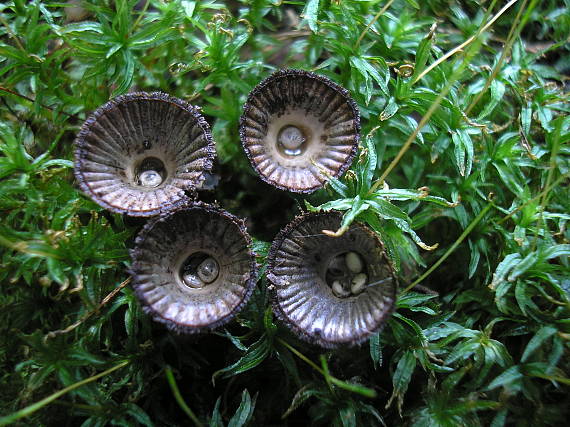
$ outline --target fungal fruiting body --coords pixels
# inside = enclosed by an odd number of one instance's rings
[[[163,93],[139,93],[126,94],[113,99],[96,110],[84,123],[75,141],[75,175],[82,190],[101,206],[114,212],[123,213],[133,216],[152,216],[186,198],[185,191],[200,187],[205,177],[205,173],[211,170],[215,154],[215,149],[209,126],[198,110],[186,102]]]
[[[156,320],[179,332],[190,333],[210,330],[231,320],[246,303],[253,291],[257,278],[255,259],[251,249],[251,240],[242,221],[222,209],[200,203],[189,204],[185,203],[149,221],[137,237],[134,248],[131,252],[133,284],[135,291],[145,310]]]
[[[361,223],[354,222],[342,236],[335,237],[322,233],[323,229],[333,230],[340,228],[342,217],[340,212],[309,213],[298,217],[281,231],[272,244],[268,259],[267,276],[272,294],[274,310],[278,317],[304,340],[329,348],[360,343],[381,328],[393,310],[396,298],[397,280],[393,268],[384,251],[383,245],[377,234]]]
[[[359,139],[360,121],[358,108],[346,90],[327,78],[314,73],[298,70],[280,70],[264,80],[249,94],[240,123],[240,138],[245,151],[253,167],[264,181],[278,188],[294,192],[309,193],[321,188],[329,177],[338,177],[348,169],[356,153]]]

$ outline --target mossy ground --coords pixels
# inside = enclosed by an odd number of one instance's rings
[[[570,263],[569,221],[570,129],[568,94],[570,17],[568,0],[456,1],[448,0],[328,1],[188,1],[81,1],[85,13],[72,22],[69,3],[15,0],[0,4],[0,364],[0,424],[45,425],[278,425],[380,425],[451,426],[562,425],[569,417]],[[198,337],[176,336],[145,316],[128,283],[128,250],[144,221],[107,213],[79,192],[72,176],[73,140],[85,117],[110,98],[134,90],[166,92],[200,106],[213,129],[218,158],[214,171],[220,182],[215,190],[199,195],[246,219],[262,267],[269,244],[282,227],[302,210],[337,209],[344,212],[344,224],[362,220],[380,234],[402,282],[396,314],[370,342],[349,350],[325,351],[302,343],[272,317],[263,273],[248,307],[232,323],[213,334]],[[239,143],[238,121],[249,90],[274,70],[286,67],[317,71],[349,90],[362,112],[362,142],[357,159],[345,176],[309,197],[293,196],[266,185],[254,175]]]

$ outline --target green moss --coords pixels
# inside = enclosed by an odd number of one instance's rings
[[[217,425],[422,425],[558,425],[568,418],[570,311],[569,155],[570,127],[567,87],[570,25],[567,0],[557,2],[521,1],[508,3],[463,1],[299,1],[249,0],[221,2],[105,0],[82,2],[89,14],[80,22],[69,21],[67,3],[14,0],[0,7],[0,408],[0,425],[19,419],[29,425],[79,424],[168,425],[195,423]],[[76,189],[72,172],[72,142],[85,117],[110,98],[134,90],[161,90],[202,107],[217,142],[219,186],[201,196],[246,219],[263,272],[269,244],[277,232],[302,209],[338,209],[344,212],[344,225],[363,220],[380,235],[403,283],[396,312],[382,332],[360,348],[327,352],[298,341],[272,316],[263,273],[250,302],[236,320],[216,333],[199,337],[176,336],[144,315],[128,283],[128,250],[143,222],[105,212]],[[238,123],[247,94],[261,80],[280,67],[300,68],[324,75],[350,91],[362,114],[362,144],[350,171],[306,199],[273,189],[253,175],[239,142]]]

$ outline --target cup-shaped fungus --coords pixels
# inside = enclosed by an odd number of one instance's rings
[[[191,333],[207,331],[228,322],[243,308],[253,291],[257,278],[255,258],[251,250],[251,240],[242,221],[220,208],[200,203],[185,203],[149,221],[136,238],[135,247],[131,252],[132,263],[131,270],[135,292],[146,311],[157,321],[178,332]]]
[[[377,234],[363,224],[355,222],[339,238],[323,233],[323,229],[339,229],[342,217],[338,211],[305,214],[295,219],[278,234],[271,247],[268,260],[267,274],[273,299],[274,311],[279,318],[304,340],[330,349],[343,345],[355,345],[365,340],[373,333],[381,328],[393,310],[396,298],[397,280],[393,268],[384,251],[383,245]]]
[[[75,164],[75,175],[82,190],[101,206],[114,212],[137,216],[150,216],[158,214],[160,210],[186,198],[185,191],[199,187],[205,178],[205,173],[211,169],[215,155],[215,149],[209,126],[197,109],[186,102],[163,93],[141,93],[123,95],[113,99],[96,110],[84,123],[76,139]]]
[[[360,128],[360,120],[358,108],[346,90],[325,77],[309,72],[298,70],[281,70],[262,81],[249,95],[240,122],[240,138],[245,151],[253,167],[264,181],[280,189],[302,193],[309,193],[323,187],[328,178],[340,176],[350,165],[357,151]]]

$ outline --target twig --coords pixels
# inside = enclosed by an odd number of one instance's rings
[[[293,30],[289,31],[285,31],[278,33],[274,35],[275,39],[280,40],[285,40],[289,39],[305,37],[310,36],[312,32],[308,30]]]
[[[28,57],[28,53],[21,42],[18,36],[14,33],[10,27],[8,22],[0,15],[0,21],[2,24],[6,29],[6,30],[12,39],[13,38],[19,50],[21,50]]]
[[[409,148],[421,130],[428,122],[441,103],[444,97],[448,94],[456,80],[458,79],[461,73],[473,55],[466,55],[458,69],[456,69],[449,79],[447,84],[440,92],[423,117],[420,122],[406,141],[396,156],[388,166],[377,181],[374,183],[369,191],[369,194],[373,193],[381,185],[389,174],[397,165]],[[477,33],[459,46],[461,49],[469,44],[476,39],[497,20],[499,16],[503,14],[510,5],[518,0],[512,0],[508,4],[495,15],[490,21],[477,31]],[[445,55],[421,73],[415,80],[416,82],[431,69],[443,60],[451,55],[455,49]]]
[[[130,277],[125,280],[116,288],[107,295],[95,309],[89,312],[83,317],[79,320],[64,329],[48,332],[44,337],[44,341],[47,341],[47,339],[56,337],[56,336],[68,333],[74,330],[102,308],[111,300],[115,297],[118,292],[130,283],[131,279]]]
[[[421,282],[435,270],[439,267],[463,241],[470,233],[481,220],[494,204],[490,201],[488,204],[477,216],[469,225],[459,237],[453,244],[438,261],[434,264],[423,274],[402,291],[400,295],[403,295],[410,291],[412,288]]]
[[[430,295],[439,296],[439,292],[436,291],[429,288],[425,286],[421,285],[417,284],[419,285],[415,285],[415,291],[423,293]]]
[[[141,21],[149,6],[150,2],[150,0],[147,0],[143,8],[140,12],[138,17],[133,26],[131,30],[133,33],[136,28],[137,28]]]
[[[570,173],[560,176],[556,181],[546,188],[541,192],[524,203],[515,209],[496,223],[499,225],[510,218],[516,213],[523,209],[523,208],[537,199],[543,196],[552,190],[556,186],[565,179],[570,178]]]
[[[430,106],[428,110],[412,133],[403,145],[396,156],[384,171],[380,177],[371,187],[368,194],[371,194],[377,190],[379,186],[384,183],[385,179],[396,166],[407,151],[423,127],[425,126],[439,106],[443,99],[451,89],[452,84],[455,82],[454,76],[451,77],[448,83],[438,95],[438,96]]]
[[[35,99],[29,97],[21,94],[5,87],[1,86],[0,85],[0,90],[11,94],[22,98],[34,103],[36,102]],[[39,103],[40,106],[45,109],[55,112],[54,108],[46,105],[42,103]],[[59,111],[71,118],[75,118],[75,115],[66,112],[62,110]]]
[[[31,255],[44,257],[56,259],[61,259],[61,256],[57,255],[56,253],[52,253],[38,249],[30,248],[29,242],[25,241],[21,241],[13,242],[0,234],[0,246],[4,246],[13,250],[23,253]]]
[[[484,87],[475,97],[466,110],[464,114],[469,115],[471,111],[479,101],[483,95],[484,95],[499,72],[505,59],[510,52],[513,44],[515,40],[526,23],[529,15],[536,5],[537,0],[533,0],[525,17],[526,19],[520,20],[526,6],[527,0],[523,0],[523,1],[510,29],[509,33],[500,57],[486,81]]]

